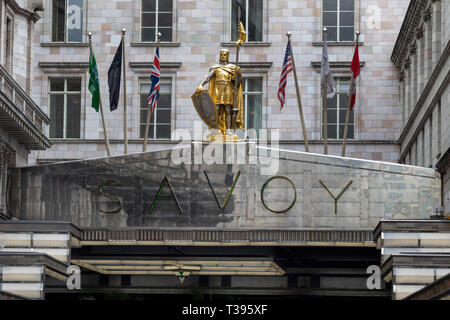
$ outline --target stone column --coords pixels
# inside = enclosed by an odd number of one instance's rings
[[[402,128],[404,128],[406,124],[407,114],[407,107],[405,99],[405,72],[403,71],[401,71],[398,76],[399,82],[399,90],[400,100],[400,104],[402,108]]]
[[[404,68],[407,72],[405,81],[405,113],[406,111],[405,123],[408,121],[410,113],[411,97],[410,90],[411,92],[411,73],[410,62],[411,61],[407,60],[404,65]]]
[[[432,35],[432,68],[434,69],[441,55],[441,10],[442,4],[440,0],[433,0],[431,5],[432,11],[432,26],[433,30]]]
[[[410,48],[411,60],[411,68],[410,66],[411,72],[411,105],[410,103],[411,112],[413,111],[417,101],[417,76],[418,78],[417,69],[418,62],[417,55],[417,49],[416,42],[414,41]]]
[[[418,69],[417,67],[418,72],[417,75],[418,79],[417,84],[418,82],[417,91],[417,98],[419,98],[423,90],[424,86],[424,79],[425,57],[425,49],[424,32],[423,25],[416,30],[416,36],[418,40],[418,50],[417,54],[418,62]]]
[[[425,61],[424,76],[424,80],[425,84],[427,83],[431,75],[432,69],[432,33],[431,12],[429,8],[424,12],[423,16],[424,24],[424,31],[425,53],[424,57]]]
[[[0,139],[0,199],[0,210],[2,214],[8,215],[7,206],[7,185],[8,171],[8,167],[12,167],[15,166],[15,152],[7,143]]]

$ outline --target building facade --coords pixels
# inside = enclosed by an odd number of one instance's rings
[[[0,217],[11,217],[8,208],[8,192],[11,180],[10,173],[13,168],[27,165],[29,160],[29,154],[31,150],[44,150],[51,146],[51,142],[42,130],[49,125],[50,119],[41,109],[31,97],[32,66],[33,56],[32,36],[35,24],[41,17],[26,3],[18,3],[14,1],[0,1],[0,111]]]
[[[402,107],[402,130],[399,138],[400,148],[400,163],[437,168],[443,178],[443,205],[448,209],[450,201],[449,162],[450,135],[448,123],[450,116],[450,90],[448,86],[450,79],[450,63],[449,59],[450,49],[450,35],[448,14],[450,13],[450,4],[445,1],[411,1],[391,57],[399,73],[400,102]]]
[[[89,53],[87,32],[92,32],[93,46],[99,69],[101,89],[107,127],[113,156],[123,154],[122,91],[118,110],[110,113],[108,99],[107,72],[120,41],[122,28],[126,28],[127,123],[130,152],[141,151],[146,113],[145,98],[149,90],[149,77],[156,44],[155,32],[162,32],[160,56],[162,80],[161,95],[158,107],[151,119],[149,149],[175,143],[180,137],[179,130],[188,130],[190,137],[194,140],[194,127],[199,118],[192,104],[191,96],[212,65],[218,62],[220,48],[230,49],[231,60],[235,60],[234,35],[234,23],[237,3],[241,7],[242,17],[248,36],[245,44],[241,47],[239,61],[243,71],[244,81],[246,129],[279,129],[282,146],[289,149],[304,150],[302,133],[293,77],[289,74],[286,97],[287,103],[281,111],[277,96],[278,86],[287,39],[286,32],[293,32],[292,43],[302,99],[308,138],[312,152],[323,153],[322,114],[322,101],[320,93],[320,65],[322,50],[322,26],[329,28],[328,49],[332,69],[338,86],[338,96],[328,101],[328,133],[330,154],[340,154],[350,74],[349,66],[354,52],[355,31],[360,29],[361,80],[358,84],[356,105],[350,119],[347,156],[374,160],[397,161],[399,157],[398,137],[400,133],[402,116],[399,98],[397,71],[390,61],[390,56],[407,7],[407,0],[385,1],[327,1],[319,0],[297,1],[188,1],[178,0],[158,1],[152,0],[118,1],[75,1],[43,1],[44,11],[33,32],[34,59],[32,63],[33,73],[32,97],[53,120],[47,132],[54,143],[51,149],[32,156],[29,163],[85,158],[105,155],[104,136],[99,116],[91,107],[91,93],[87,90]],[[251,132],[239,132],[240,138],[256,136]],[[66,25],[61,17],[68,16]]]

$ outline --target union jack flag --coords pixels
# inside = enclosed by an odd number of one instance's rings
[[[281,108],[280,109],[282,108],[285,102],[285,89],[287,81],[287,77],[288,73],[292,71],[292,61],[290,53],[290,40],[288,40],[288,41],[285,53],[283,65],[279,84],[278,94],[278,98],[281,104]]]
[[[154,59],[151,76],[151,80],[152,84],[147,101],[147,105],[149,105],[150,109],[150,114],[153,112],[156,107],[157,101],[159,97],[160,91],[160,65],[159,48],[159,44],[158,42],[158,47],[156,48],[156,52],[154,58]]]

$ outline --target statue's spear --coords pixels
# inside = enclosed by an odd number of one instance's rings
[[[246,36],[245,30],[244,28],[241,21],[240,22],[241,15],[241,11],[239,6],[238,5],[237,24],[237,32],[238,34],[236,44],[236,67],[238,66],[239,58],[239,53],[240,45],[245,42]],[[236,70],[235,79],[234,98],[232,112],[232,129],[236,131],[237,114],[239,110],[238,111],[237,104],[238,100],[237,99],[238,90],[240,83],[240,77],[238,80],[237,67]]]

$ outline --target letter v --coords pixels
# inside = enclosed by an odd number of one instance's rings
[[[204,169],[204,173],[208,182],[209,185],[213,193],[215,199],[218,205],[220,211],[223,213],[226,206],[231,196],[236,184],[238,180],[240,175],[240,171],[239,170],[228,193],[221,207],[220,203],[214,190],[207,174],[205,170]]]

